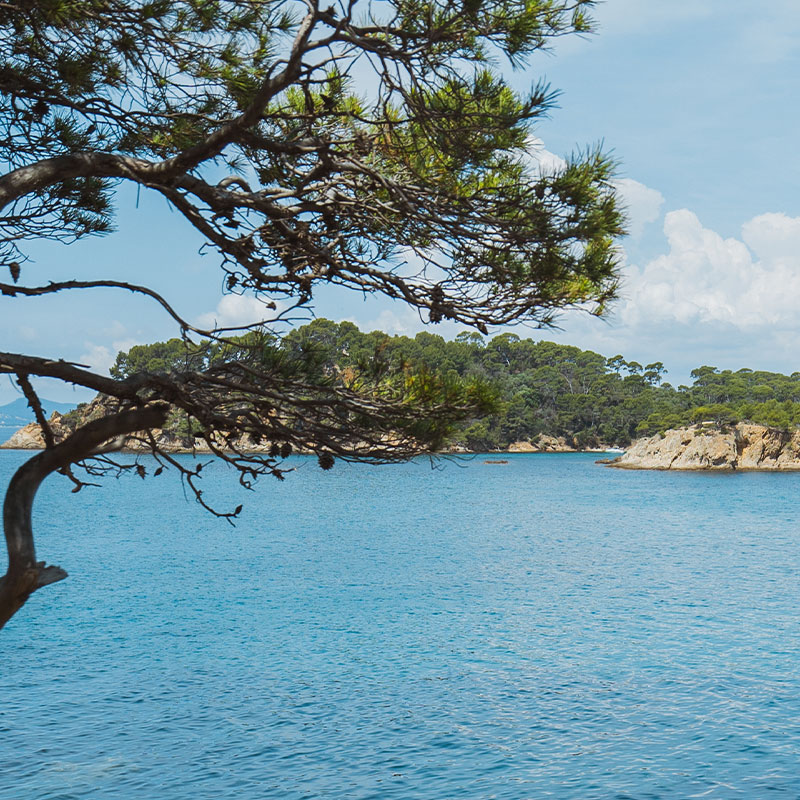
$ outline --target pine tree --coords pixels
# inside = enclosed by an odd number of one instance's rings
[[[0,208],[0,269],[3,300],[104,287],[146,294],[172,316],[188,353],[184,371],[163,373],[146,370],[123,378],[98,375],[73,364],[17,353],[0,353],[0,371],[15,375],[44,429],[47,448],[18,471],[7,493],[5,527],[11,563],[0,585],[0,624],[6,621],[36,589],[66,574],[35,559],[29,511],[36,486],[56,469],[83,485],[73,463],[95,474],[126,467],[108,456],[118,438],[136,433],[162,462],[179,470],[204,504],[195,471],[170,458],[150,433],[172,414],[182,414],[217,456],[236,466],[246,486],[262,474],[282,475],[280,458],[298,447],[318,453],[323,469],[339,458],[387,462],[431,450],[440,443],[450,421],[486,403],[485,391],[426,373],[372,367],[356,375],[320,369],[311,352],[280,358],[269,326],[243,335],[231,330],[200,330],[176,314],[167,298],[132,279],[26,283],[26,245],[44,238],[67,242],[111,231],[116,190],[126,181],[164,197],[219,255],[225,291],[251,294],[265,301],[265,325],[277,299],[293,308],[310,304],[318,285],[333,284],[402,301],[435,323],[448,318],[476,329],[521,321],[547,326],[557,310],[576,304],[601,314],[617,288],[615,240],[623,225],[611,185],[612,162],[598,150],[577,155],[555,173],[540,172],[528,151],[532,127],[553,106],[554,94],[542,83],[523,94],[512,89],[501,65],[516,68],[562,33],[588,31],[590,0],[465,0],[459,3],[400,0],[377,4],[359,0],[323,7],[315,0],[149,0],[27,0],[0,6]],[[53,377],[105,394],[106,413],[57,443],[49,430],[30,378]],[[242,435],[274,443],[269,455],[255,455],[236,446]],[[214,342],[213,359],[197,352]],[[424,266],[414,274],[409,259]]]

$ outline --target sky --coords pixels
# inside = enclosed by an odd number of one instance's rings
[[[706,363],[725,370],[746,367],[791,373],[800,369],[800,161],[796,133],[800,126],[800,19],[796,0],[692,0],[608,0],[596,8],[597,34],[560,39],[549,53],[539,55],[512,79],[522,88],[543,77],[560,92],[559,105],[536,129],[532,146],[540,157],[555,160],[600,141],[618,162],[618,188],[627,205],[630,234],[623,242],[622,294],[607,318],[600,321],[577,310],[560,315],[557,331],[514,327],[519,336],[558,341],[644,363],[662,360],[674,385],[690,382],[690,370]],[[259,319],[259,305],[249,297],[221,296],[221,278],[214,255],[199,255],[202,240],[161,200],[126,186],[119,192],[117,233],[66,247],[47,244],[30,249],[34,261],[24,265],[22,282],[32,284],[71,278],[113,278],[147,284],[165,293],[177,310],[195,322],[229,324]],[[0,349],[70,359],[107,371],[117,351],[176,335],[174,325],[153,302],[104,290],[25,300],[0,297]],[[411,335],[423,329],[453,337],[461,327],[424,325],[416,312],[388,301],[329,290],[318,293],[315,314],[337,320],[349,319],[364,329]],[[39,385],[45,397],[60,401],[89,399],[86,392],[46,382]],[[16,399],[19,391],[6,379],[0,380],[0,404]]]

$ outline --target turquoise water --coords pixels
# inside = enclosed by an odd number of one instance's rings
[[[508,465],[485,465],[482,458],[432,471],[428,462],[389,467],[337,466],[328,474],[301,459],[285,482],[265,481],[247,499],[243,520],[235,530],[184,500],[176,478],[125,479],[73,496],[64,480],[54,479],[42,490],[35,512],[39,557],[66,567],[71,578],[39,592],[0,635],[0,798],[163,800],[286,798],[404,798],[533,798],[800,798],[800,696],[798,598],[800,475],[621,472],[595,466],[591,455],[510,455]],[[209,468],[206,490],[237,505],[244,494],[222,468]],[[5,480],[24,455],[0,451],[0,480]]]

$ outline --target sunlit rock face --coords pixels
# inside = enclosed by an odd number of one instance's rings
[[[612,461],[609,466],[628,469],[719,470],[748,469],[753,470],[789,470],[800,469],[800,431],[790,432],[759,425],[741,423],[720,428],[699,425],[667,431],[663,434],[636,440],[625,453]]]
[[[576,448],[563,437],[557,437],[540,434],[538,438],[534,441],[529,441],[525,440],[513,442],[508,448],[508,452],[573,452]]]
[[[7,449],[37,450],[45,448],[45,442],[41,427],[36,423],[30,423],[17,430],[5,443],[0,443],[0,447]],[[62,421],[62,415],[58,412],[53,412],[49,421],[52,430],[57,441],[62,439],[69,433]]]

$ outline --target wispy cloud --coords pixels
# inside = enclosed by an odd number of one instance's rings
[[[115,362],[117,354],[128,350],[132,347],[143,342],[131,337],[114,341],[109,345],[85,342],[85,351],[77,359],[79,363],[85,364],[93,371],[106,375]]]
[[[527,149],[530,156],[534,172],[544,176],[549,176],[554,174],[565,168],[567,163],[564,158],[547,149],[543,141],[538,137],[531,135],[527,141]]]

